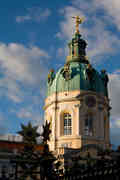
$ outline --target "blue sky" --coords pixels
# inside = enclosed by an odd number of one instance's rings
[[[67,53],[68,53],[67,44],[72,37],[74,30],[74,20],[70,17],[77,15],[85,18],[85,22],[80,27],[80,31],[83,37],[88,43],[87,54],[91,63],[99,71],[104,68],[106,69],[109,75],[109,95],[112,108],[111,113],[111,140],[112,144],[119,144],[120,128],[120,65],[120,20],[119,16],[120,12],[120,0],[68,0],[61,0],[63,1],[56,0],[52,1],[48,0],[44,1],[30,0],[22,0],[18,1],[14,0],[11,1],[5,0],[1,2],[0,11],[0,24],[1,22],[0,30],[0,134],[15,133],[20,130],[20,124],[22,123],[27,124],[29,120],[34,124],[42,125],[44,117],[42,108],[44,104],[46,79],[49,69],[53,68],[57,71],[58,68],[64,64]]]

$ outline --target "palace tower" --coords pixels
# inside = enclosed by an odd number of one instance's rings
[[[60,68],[55,75],[53,68],[48,75],[47,86],[47,96],[45,100],[45,104],[44,108],[45,112],[45,120],[51,123],[51,129],[52,131],[49,144],[50,150],[54,151],[62,147],[66,147],[76,149],[91,145],[95,145],[99,147],[104,149],[108,148],[110,144],[109,133],[109,112],[110,108],[109,103],[107,85],[108,81],[108,77],[105,70],[101,70],[99,73],[90,63],[86,57],[86,48],[87,44],[85,40],[81,36],[79,32],[79,25],[82,21],[77,15],[76,20],[76,30],[72,39],[68,44],[69,50],[69,54],[66,59],[64,66]]]

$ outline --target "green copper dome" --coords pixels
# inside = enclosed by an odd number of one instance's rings
[[[69,56],[67,57],[65,65],[61,68],[59,70],[55,75],[53,68],[48,75],[47,90],[47,96],[49,96],[53,94],[53,93],[60,92],[79,90],[91,91],[107,96],[107,89],[108,77],[105,70],[102,70],[101,73],[97,72],[91,65],[88,61],[86,57],[86,52],[85,50],[87,45],[86,41],[82,39],[80,34],[76,32],[74,36],[70,42],[68,43],[69,51]]]
[[[102,73],[100,74],[94,69],[92,69],[92,77],[91,82],[88,76],[88,65],[83,63],[73,62],[72,61],[69,65],[69,72],[67,76],[65,73],[65,67],[62,67],[56,74],[54,78],[50,84],[50,82],[48,83],[47,92],[47,96],[51,95],[56,92],[61,92],[79,90],[83,90],[87,91],[88,90],[96,92],[101,94],[105,96],[107,96],[107,93],[103,78],[102,77]]]

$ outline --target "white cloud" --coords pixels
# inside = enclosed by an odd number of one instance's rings
[[[32,18],[28,15],[24,15],[26,16],[17,16],[16,18],[16,22],[19,23],[26,21],[32,20],[30,19]]]
[[[27,119],[27,121],[31,121],[33,125],[38,125],[38,126],[42,124],[44,119],[43,118],[41,113],[38,108],[37,110],[34,106],[34,104],[30,105],[25,107],[23,107],[16,112],[13,112],[17,114],[15,115],[22,120],[23,118],[26,122]]]
[[[4,77],[0,78],[0,89],[1,89],[0,93],[0,97],[6,97],[13,101],[13,102],[18,103],[22,101],[23,97],[23,95],[21,91],[20,90],[19,86],[16,82],[16,81],[11,78],[6,76],[7,77]]]
[[[110,17],[111,22],[115,24],[120,31],[120,17],[119,19],[120,11],[120,1],[118,0],[113,0],[115,1],[111,0],[101,0],[103,1],[96,0],[96,4],[98,4],[102,6],[103,8],[104,6],[105,12],[106,10],[109,15],[110,15],[111,19]]]
[[[112,144],[114,144],[119,145],[120,143],[119,144],[120,128],[120,73],[119,75],[120,70],[119,69],[117,70],[111,74],[109,74],[109,77],[110,81],[108,85],[109,89],[109,93],[111,108],[112,106],[110,120],[111,120],[111,124],[110,128],[111,127],[110,131]]]
[[[109,56],[108,57],[114,54],[118,51],[120,44],[120,40],[116,35],[111,33],[110,31],[106,30],[106,26],[104,22],[102,22],[102,20],[96,18],[92,18],[94,19],[95,26],[92,27],[91,30],[88,29],[89,32],[87,33],[88,35],[88,46],[87,53],[88,55],[91,59],[93,63],[99,63],[104,60],[105,62],[105,58],[108,62],[108,59],[105,55]]]
[[[43,50],[35,46],[29,47],[25,47],[24,45],[13,43],[11,43],[7,45],[3,43],[0,43],[0,61],[2,77],[0,79],[0,85],[1,89],[0,94],[2,96],[8,96],[8,98],[12,100],[17,103],[17,102],[21,102],[24,98],[24,97],[29,95],[29,88],[34,89],[34,87],[37,87],[41,85],[42,86],[38,88],[42,90],[39,92],[43,95],[45,80],[46,75],[48,71],[47,66],[44,64],[48,63],[49,57],[49,55]],[[26,93],[24,88],[28,88],[28,92]]]
[[[27,111],[25,108],[22,108],[17,114],[18,117],[21,118],[30,118],[32,116],[32,112],[28,109]]]
[[[41,13],[39,19],[38,17],[38,22],[41,18],[45,19],[51,15],[51,11],[48,9],[44,9],[46,10]]]
[[[60,57],[64,55],[64,51],[63,48],[58,48],[57,53],[58,56]]]
[[[120,127],[120,119],[116,120],[116,125],[119,129]]]
[[[120,43],[120,39],[117,35],[112,33],[107,27],[108,23],[106,20],[106,17],[107,15],[96,16],[99,9],[104,9],[101,5],[100,1],[94,0],[88,1],[80,1],[82,2],[75,0],[77,1],[71,1],[73,2],[73,6],[67,6],[59,12],[63,14],[64,19],[61,23],[60,21],[60,26],[61,30],[56,35],[58,38],[67,40],[67,41],[72,38],[72,35],[75,30],[75,24],[73,19],[72,21],[72,16],[78,15],[81,17],[85,17],[85,22],[81,25],[80,26],[80,33],[84,36],[82,37],[88,41],[87,55],[91,58],[92,63],[100,63],[104,58],[105,60],[105,55],[112,55],[118,51],[119,49]],[[108,17],[107,19],[110,23],[111,17]],[[65,45],[66,47],[66,43],[65,41]]]
[[[120,104],[119,106],[120,100],[120,74],[115,72],[109,75],[110,82],[109,83],[109,95],[112,108],[111,112],[111,116],[114,117],[120,117]]]
[[[4,128],[6,127],[4,119],[8,118],[7,119],[7,120],[10,125],[11,117],[13,117],[12,119],[16,120],[16,124],[18,123],[17,121],[18,117],[22,122],[31,120],[34,124],[38,124],[36,125],[43,123],[42,112],[42,107],[43,99],[45,95],[45,90],[46,78],[48,71],[48,66],[45,64],[49,64],[49,60],[50,56],[47,53],[47,52],[41,49],[36,46],[27,46],[27,47],[21,44],[13,43],[6,44],[4,43],[0,43],[0,76],[1,74],[0,81],[0,93],[1,107],[3,106],[4,108],[3,98],[6,104],[7,102],[6,109],[7,113],[6,118],[4,115],[3,117],[3,121],[1,121],[1,129],[2,127],[1,133],[5,133],[10,129],[8,128]],[[32,105],[31,109],[30,105]],[[12,130],[13,132],[13,127]]]
[[[32,8],[28,8],[27,10],[27,14],[23,16],[17,16],[16,18],[16,22],[19,23],[26,22],[27,21],[31,21],[40,22],[41,20],[45,20],[51,15],[51,11],[48,9],[42,10],[42,9],[38,7],[34,7]]]
[[[7,76],[12,78],[15,79],[24,81],[29,82],[33,82],[36,78],[32,72],[35,73],[36,71],[37,66],[38,64],[40,69],[44,68],[39,65],[43,65],[43,59],[48,58],[49,58],[48,54],[44,51],[35,46],[31,47],[26,47],[20,44],[12,43],[8,44],[8,45],[1,43],[0,46],[0,59],[1,67],[4,71],[4,72]]]

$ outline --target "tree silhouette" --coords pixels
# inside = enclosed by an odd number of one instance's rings
[[[40,153],[36,151],[37,140],[36,140],[40,135],[37,131],[38,126],[33,127],[31,123],[29,121],[28,125],[24,126],[26,125],[21,124],[21,131],[17,132],[22,136],[23,140],[24,148],[22,149],[20,153],[19,152],[13,160],[12,158],[12,162],[16,164],[16,180],[18,179],[18,174],[21,174],[20,175],[19,180],[25,180],[28,176],[35,180],[38,180],[37,176],[38,172],[36,173],[35,173],[38,168],[40,172],[40,161],[41,155]],[[18,172],[19,170],[19,173]]]
[[[58,175],[57,172],[57,168],[58,168],[60,163],[59,162],[55,156],[49,151],[49,147],[47,143],[50,139],[50,132],[51,134],[50,126],[50,122],[49,124],[46,120],[45,125],[43,125],[43,131],[41,135],[37,132],[37,126],[33,127],[31,123],[29,121],[28,125],[24,126],[26,125],[21,124],[21,131],[18,132],[23,138],[24,147],[22,151],[21,152],[17,154],[15,158],[10,161],[16,165],[16,180],[24,180],[28,177],[33,178],[31,179],[38,180],[57,179]],[[42,137],[42,141],[41,146],[43,147],[43,151],[39,152],[36,151],[37,141],[37,137],[38,137],[40,136]],[[18,175],[18,174],[20,174],[19,178]]]
[[[17,133],[20,134],[22,136],[23,140],[24,143],[31,144],[36,144],[37,143],[36,140],[38,136],[39,138],[40,134],[37,132],[38,126],[32,127],[32,124],[29,122],[27,126],[26,126],[22,124],[21,125],[22,130]]]
[[[51,140],[50,139],[51,130],[50,129],[50,122],[47,122],[46,120],[45,125],[43,125],[43,133],[41,135],[43,138],[43,144],[47,144],[47,141]]]
[[[41,180],[48,179],[56,179],[57,177],[57,170],[54,168],[57,167],[57,169],[60,164],[56,157],[52,154],[53,153],[49,151],[49,147],[47,143],[50,139],[50,132],[51,134],[50,126],[50,122],[47,122],[46,120],[45,125],[43,125],[43,131],[41,135],[42,135],[43,141],[43,145],[44,147],[42,155],[41,164],[41,169],[42,173]]]

